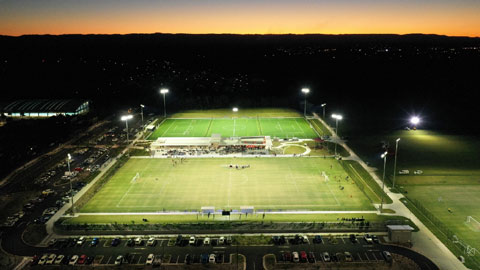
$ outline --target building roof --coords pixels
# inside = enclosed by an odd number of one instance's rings
[[[415,229],[408,225],[387,225],[387,228],[394,231],[412,231]]]
[[[88,100],[70,99],[36,99],[34,100],[18,100],[5,104],[0,108],[2,112],[7,113],[15,113],[19,112],[23,113],[36,112],[74,112],[83,104]]]

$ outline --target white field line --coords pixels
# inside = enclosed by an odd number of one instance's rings
[[[297,120],[295,120],[295,122],[297,125],[300,131],[303,133],[304,137],[307,137],[307,135],[300,126]]]
[[[119,206],[123,200],[127,195],[130,191],[134,185],[135,184],[131,184],[129,188],[125,193],[117,204],[116,207],[121,207]]]
[[[164,134],[163,132],[161,137],[165,137],[164,136],[168,131],[174,124],[176,121],[173,121],[169,127],[168,126],[167,130],[164,131]]]

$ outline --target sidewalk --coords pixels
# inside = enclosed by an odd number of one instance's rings
[[[467,269],[443,243],[399,200],[405,197],[401,194],[389,192],[387,188],[386,193],[392,200],[393,204],[388,204],[388,207],[396,212],[395,215],[403,216],[409,218],[416,224],[420,231],[412,233],[412,241],[413,245],[412,250],[424,255],[429,258],[442,270],[458,270]],[[375,169],[370,167],[357,156],[337,135],[332,128],[325,123],[318,115],[314,113],[315,118],[319,120],[332,134],[333,139],[335,140],[350,153],[350,157],[347,159],[357,161],[372,177],[381,188],[382,186],[382,182],[378,176],[374,173]],[[374,206],[378,208],[379,204]]]

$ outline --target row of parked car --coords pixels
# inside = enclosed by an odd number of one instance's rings
[[[285,252],[281,254],[283,262],[292,262],[296,263],[301,262],[307,263],[305,262],[313,263],[317,262],[314,252],[310,252],[302,251],[298,252]],[[354,259],[350,252],[338,253],[330,255],[327,251],[321,253],[321,260],[324,262],[334,262],[341,261],[352,262]]]
[[[41,257],[35,256],[32,258],[31,265],[77,265],[75,264],[82,265],[88,265],[92,263],[94,259],[94,257],[92,256],[88,256],[84,254],[79,256],[80,255],[66,255],[68,256],[62,255],[58,255],[51,253],[53,254],[43,254]]]

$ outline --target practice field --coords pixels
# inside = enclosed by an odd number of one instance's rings
[[[209,119],[166,119],[152,134],[148,139],[154,140],[160,137],[208,137],[214,134],[220,134],[224,137],[239,136],[269,136],[283,138],[290,138],[294,137],[301,138],[314,138],[319,137],[304,118],[247,118],[219,119],[211,118]]]
[[[253,206],[257,209],[324,210],[375,210],[370,202],[351,180],[336,160],[319,158],[226,158],[188,159],[183,163],[177,158],[175,167],[171,159],[135,159],[131,158],[80,211],[85,213],[96,212],[153,212],[167,210],[199,210],[203,206],[213,206],[217,209],[238,209],[242,206]],[[240,169],[230,168],[229,164],[238,165],[250,165],[249,168]],[[322,175],[322,171],[328,176],[328,180]],[[140,176],[134,180],[138,172]]]

